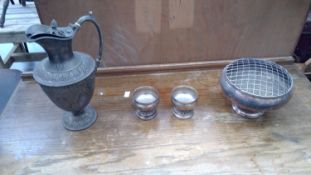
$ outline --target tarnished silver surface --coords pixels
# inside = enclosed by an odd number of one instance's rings
[[[82,130],[89,127],[95,122],[97,118],[97,114],[95,109],[94,108],[90,106],[86,106],[84,109],[84,112],[79,115],[79,117],[77,117],[71,112],[65,112],[63,116],[63,123],[64,127],[70,130]]]
[[[263,115],[265,111],[278,108],[288,102],[293,92],[293,79],[286,69],[279,65],[270,61],[261,60],[253,58],[242,58],[226,66],[223,71],[220,80],[220,84],[225,94],[232,102],[233,110],[243,117],[252,118],[257,118]]]
[[[156,108],[159,102],[159,95],[158,91],[154,88],[150,86],[143,86],[134,90],[133,94],[132,95],[132,103],[135,109],[136,109],[136,116],[143,120],[150,120],[156,117],[157,113]]]
[[[198,92],[193,87],[184,85],[182,85],[174,88],[171,93],[171,101],[173,105],[173,113],[175,117],[182,119],[186,119],[190,118],[194,115],[194,111],[193,110],[195,106],[198,99]]]
[[[41,61],[35,68],[33,75],[34,79],[38,82],[43,90],[55,105],[66,111],[63,116],[63,124],[66,129],[75,131],[85,129],[91,126],[96,121],[96,110],[88,105],[93,95],[95,84],[95,76],[96,70],[101,60],[103,46],[102,35],[99,27],[91,13],[81,17],[75,23],[65,27],[58,27],[55,20],[52,21],[50,26],[40,25],[34,25],[29,27],[26,32],[26,36],[29,41],[37,42],[39,44],[44,48],[48,55],[48,57]],[[96,60],[84,53],[72,51],[72,40],[84,22],[90,22],[94,24],[98,33],[99,43],[99,50]]]

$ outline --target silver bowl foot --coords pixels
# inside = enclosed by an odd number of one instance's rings
[[[247,111],[240,108],[239,108],[237,104],[233,104],[232,107],[235,112],[241,116],[249,119],[255,119],[260,117],[265,113],[263,112],[259,112]]]
[[[65,112],[63,116],[63,126],[67,129],[73,131],[77,131],[86,129],[90,127],[95,122],[97,118],[97,114],[95,109],[93,107],[89,106],[87,106],[86,108],[85,106],[84,112],[78,115],[75,115],[71,112]]]
[[[173,108],[173,113],[176,118],[181,119],[188,119],[193,117],[194,113],[194,112],[193,110],[183,111],[177,110],[174,106]]]
[[[137,117],[143,120],[150,120],[156,117],[157,113],[157,111],[155,110],[150,111],[146,112],[147,111],[142,111],[136,110],[136,113]]]

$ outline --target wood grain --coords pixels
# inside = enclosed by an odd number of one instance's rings
[[[160,0],[156,2],[148,0],[90,0],[86,3],[82,0],[69,0],[65,2],[61,0],[46,1],[42,0],[35,0],[41,20],[44,24],[49,24],[54,17],[62,25],[66,25],[70,22],[74,22],[79,16],[86,14],[89,9],[93,11],[103,31],[105,40],[104,59],[107,67],[120,66],[130,66],[156,64],[163,64],[231,59],[244,56],[268,57],[291,56],[303,26],[305,17],[310,4],[310,0],[229,0],[187,0],[183,1],[167,0]],[[75,39],[74,45],[75,49],[93,54],[97,53],[97,35],[93,26],[87,24],[80,32]]]
[[[131,75],[96,77],[96,88],[91,103],[96,109],[98,113],[98,118],[95,124],[87,130],[79,132],[70,132],[64,129],[61,123],[62,111],[53,104],[44,94],[36,83],[32,81],[22,81],[19,85],[0,118],[0,174],[92,174],[258,174],[310,174],[311,132],[310,108],[311,100],[311,85],[301,72],[297,71],[296,65],[290,65],[286,68],[292,73],[295,84],[295,92],[290,102],[284,107],[278,110],[269,112],[262,118],[257,120],[246,120],[233,113],[229,102],[223,95],[218,84],[220,69],[212,70],[169,72]],[[129,99],[123,97],[124,91],[132,90],[141,85],[152,85],[160,91],[160,101],[157,118],[150,121],[142,121],[136,118]],[[190,120],[178,120],[172,117],[169,98],[171,89],[179,84],[187,84],[196,88],[199,93],[199,99],[194,118]]]
[[[135,18],[136,28],[138,32],[149,33],[160,33],[161,29],[161,7],[162,9],[161,1],[147,0],[135,0]]]
[[[184,70],[202,70],[215,69],[219,68],[220,69],[224,67],[228,64],[232,62],[234,60],[215,60],[217,61],[213,61],[191,62],[185,63],[163,64],[144,65],[130,66],[125,66],[103,67],[99,67],[97,70],[97,74],[101,76],[112,75],[118,75],[141,74],[145,73],[164,72],[168,72]],[[279,57],[267,58],[263,58],[261,59],[272,61],[282,65],[293,64],[294,62],[294,58],[290,56],[288,57]],[[27,72],[23,72],[22,75],[21,75],[23,79],[33,79],[33,73],[34,72],[31,71]],[[35,60],[42,58],[43,54],[41,53],[37,53],[39,54],[32,54],[30,59]],[[27,55],[15,54],[14,53],[12,57],[18,59],[23,60],[21,57],[23,56],[27,58]]]

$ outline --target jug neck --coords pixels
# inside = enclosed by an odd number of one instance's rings
[[[73,58],[72,43],[72,39],[64,40],[59,40],[53,39],[46,38],[42,39],[35,41],[42,46],[47,53],[50,62],[55,63],[61,63],[65,62],[65,61]]]

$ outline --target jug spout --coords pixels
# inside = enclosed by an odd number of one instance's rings
[[[73,57],[72,44],[72,39],[76,31],[74,27],[58,27],[56,22],[57,21],[53,20],[50,26],[42,25],[34,25],[30,27],[26,30],[26,36],[29,41],[32,41],[37,43],[42,46],[47,53],[49,58],[51,62],[56,63],[61,63]]]

